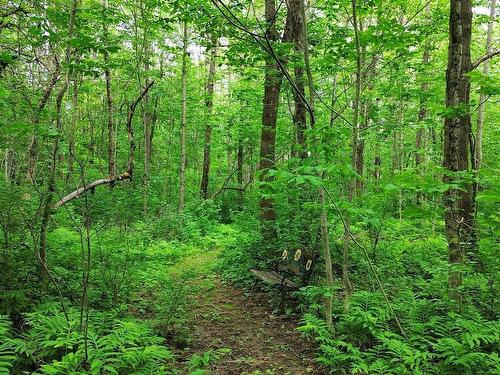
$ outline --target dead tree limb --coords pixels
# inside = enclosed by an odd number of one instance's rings
[[[56,209],[61,206],[69,202],[74,199],[79,197],[89,191],[94,189],[98,186],[108,184],[113,184],[119,181],[130,180],[131,178],[130,173],[126,172],[121,175],[97,180],[87,185],[81,187],[60,199],[59,201],[54,204],[53,208]]]
[[[152,80],[144,89],[140,95],[132,102],[127,111],[127,120],[126,125],[130,147],[129,155],[127,163],[127,171],[120,175],[109,177],[97,180],[87,185],[85,185],[70,193],[62,198],[54,204],[53,209],[55,209],[88,192],[94,190],[97,186],[106,185],[114,186],[117,181],[131,180],[133,171],[133,158],[135,149],[134,134],[132,125],[133,115],[138,104],[147,93],[154,83]]]
[[[144,89],[140,95],[135,99],[129,107],[127,113],[127,120],[126,125],[130,147],[129,155],[127,163],[127,172],[130,176],[130,180],[132,178],[133,170],[133,159],[135,148],[134,133],[132,123],[133,118],[134,114],[136,108],[139,103],[148,92],[154,83],[152,80]]]

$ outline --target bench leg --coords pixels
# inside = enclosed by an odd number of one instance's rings
[[[253,295],[254,292],[256,288],[258,281],[258,279],[256,279],[253,285],[249,294],[247,294],[246,298],[245,296],[245,301],[249,299],[248,298],[252,295]]]
[[[282,314],[284,313],[284,305],[286,294],[286,289],[283,287],[281,287],[281,295],[279,304],[278,309],[279,313]]]

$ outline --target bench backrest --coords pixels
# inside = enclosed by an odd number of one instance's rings
[[[301,283],[303,286],[308,282],[313,269],[314,261],[310,251],[301,248],[297,248],[292,250],[284,250],[280,259],[276,267],[278,272],[283,273],[291,277],[300,277]]]

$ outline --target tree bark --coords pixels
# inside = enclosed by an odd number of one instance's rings
[[[212,126],[211,122],[212,118],[213,98],[214,92],[215,70],[216,56],[218,39],[212,34],[211,42],[210,57],[206,89],[206,100],[205,104],[206,108],[205,141],[204,146],[204,152],[202,176],[200,190],[201,196],[206,200],[208,196],[208,190],[210,167],[211,140]]]
[[[67,83],[65,83],[58,93],[56,101],[56,129],[58,134],[55,137],[51,148],[47,189],[43,201],[42,219],[41,221],[39,239],[39,259],[41,264],[40,273],[44,279],[48,275],[45,275],[47,268],[46,241],[49,221],[51,216],[52,202],[55,191],[55,181],[57,166],[59,143],[59,139],[62,128],[61,113],[62,101],[67,89]]]
[[[427,116],[426,96],[429,86],[427,82],[422,82],[420,87],[421,91],[420,106],[418,117],[419,128],[417,130],[415,140],[415,165],[419,174],[422,175],[421,165],[425,160],[426,140],[425,133],[425,129],[422,123],[424,122]],[[422,60],[422,66],[424,70],[429,63],[430,53],[428,44],[425,44]],[[416,196],[416,202],[418,206],[422,203],[422,195],[419,191]],[[426,15],[430,15],[430,5],[427,3],[426,10]],[[423,76],[427,73],[424,71]]]
[[[182,102],[181,107],[181,118],[180,141],[180,163],[179,186],[179,211],[184,210],[185,190],[185,180],[186,158],[186,136],[187,114],[187,101],[186,97],[187,81],[187,45],[188,41],[187,32],[187,22],[183,21],[182,56],[181,86],[181,98]]]
[[[74,157],[76,152],[75,145],[75,138],[77,129],[78,111],[78,94],[79,86],[78,81],[76,77],[74,77],[73,82],[73,90],[71,98],[71,119],[70,128],[68,132],[69,153],[68,158],[68,172],[66,177],[66,181],[71,181],[73,173],[73,167]]]
[[[280,91],[282,80],[282,75],[275,60],[272,56],[266,55],[266,62],[262,122],[262,127],[260,147],[259,178],[262,183],[269,183],[272,179],[267,172],[275,166],[276,126],[279,102]],[[275,225],[276,214],[272,197],[261,195],[259,202],[262,238],[265,244],[271,244],[276,240],[277,236]],[[276,11],[275,0],[265,0],[265,16],[267,28],[267,37],[271,43],[278,40],[278,36],[275,24],[275,15]]]
[[[448,63],[446,74],[446,106],[449,111],[444,123],[444,166],[446,170],[443,182],[450,183],[457,182],[456,172],[466,172],[469,168],[469,159],[468,155],[470,128],[469,98],[470,92],[470,80],[466,74],[471,68],[470,46],[472,19],[471,0],[451,0],[450,5],[449,32]],[[450,266],[449,281],[450,297],[460,304],[461,298],[458,288],[462,281],[460,266],[464,262],[466,249],[471,247],[474,234],[474,214],[473,203],[470,186],[466,185],[464,190],[452,188],[445,192],[444,196],[445,214],[445,229],[448,242],[448,255]]]
[[[103,53],[104,58],[105,70],[104,69],[105,77],[106,93],[107,115],[108,139],[108,173],[110,177],[114,177],[117,173],[116,160],[116,141],[115,136],[116,132],[114,119],[113,116],[113,107],[112,84],[112,76],[110,66],[110,58],[108,50],[106,48]],[[106,43],[108,39],[108,35],[107,20],[103,20],[104,38]],[[103,0],[103,6],[106,11],[108,7],[108,0]]]
[[[475,162],[473,165],[475,170],[480,170],[481,164],[483,157],[483,130],[484,120],[485,106],[487,99],[487,94],[481,93],[479,101],[478,113],[477,118],[477,124],[475,146]],[[486,53],[488,54],[492,52],[493,31],[495,19],[496,7],[496,0],[490,0],[490,20],[488,24],[486,44]],[[483,73],[485,76],[489,74],[490,68],[490,60],[484,62],[483,69]]]
[[[238,142],[237,163],[237,176],[238,186],[240,190],[238,192],[238,207],[241,211],[243,208],[244,189],[243,182],[243,172],[244,154],[244,150],[243,143],[241,138],[241,134],[240,133]]]
[[[40,100],[37,105],[33,119],[33,124],[36,130],[39,124],[42,112],[50,98],[52,92],[55,86],[60,78],[60,65],[58,60],[56,56],[54,57],[55,65],[54,71]],[[29,182],[34,183],[35,181],[36,164],[38,155],[38,144],[36,136],[36,131],[34,130],[27,153],[28,155],[28,161],[27,178]]]
[[[148,211],[148,202],[150,183],[150,176],[152,152],[153,132],[153,114],[151,108],[150,98],[148,93],[144,96],[143,103],[143,114],[142,118],[143,122],[144,150],[143,179],[142,183],[143,187],[143,211],[146,215]],[[150,70],[149,53],[149,45],[145,49],[145,53],[144,72],[146,76],[145,81],[146,86],[150,81],[148,74]]]
[[[305,96],[304,73],[304,68],[302,63],[303,59],[301,59],[300,63],[296,63],[294,68],[295,84],[295,89],[293,90],[294,102],[294,110],[293,121],[295,126],[296,140],[295,150],[302,160],[307,157],[306,142],[306,108],[304,100]],[[289,28],[290,39],[294,44],[294,50],[302,57],[304,53],[304,21],[303,23],[304,5],[303,0],[289,0],[288,5],[287,24]]]
[[[356,0],[351,0],[352,12],[352,21],[355,35],[356,55],[356,69],[355,92],[353,103],[353,125],[351,143],[351,166],[353,171],[357,171],[357,167],[359,127],[359,112],[361,89],[362,58],[359,34]],[[342,276],[344,292],[344,304],[345,310],[348,310],[352,291],[352,287],[349,278],[349,255],[350,239],[349,235],[350,227],[350,219],[349,214],[345,214],[345,220],[346,224],[343,237],[343,249]],[[352,177],[349,182],[348,187],[348,200],[351,202],[356,194],[358,177]]]

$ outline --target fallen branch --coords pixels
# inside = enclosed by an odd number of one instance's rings
[[[151,81],[144,89],[141,93],[131,104],[128,109],[126,126],[130,145],[130,149],[127,164],[127,171],[120,175],[97,180],[87,185],[81,187],[60,199],[59,201],[54,204],[53,209],[56,209],[74,199],[79,197],[89,191],[93,191],[98,186],[106,184],[112,186],[118,181],[131,180],[133,171],[133,160],[135,148],[134,136],[132,122],[135,110],[137,106],[155,82]]]
[[[105,178],[97,180],[87,185],[81,187],[69,194],[60,199],[59,201],[54,204],[53,208],[56,209],[74,199],[79,197],[89,191],[94,190],[98,186],[107,184],[112,185],[118,181],[131,180],[131,175],[127,172],[126,172],[118,176]]]

